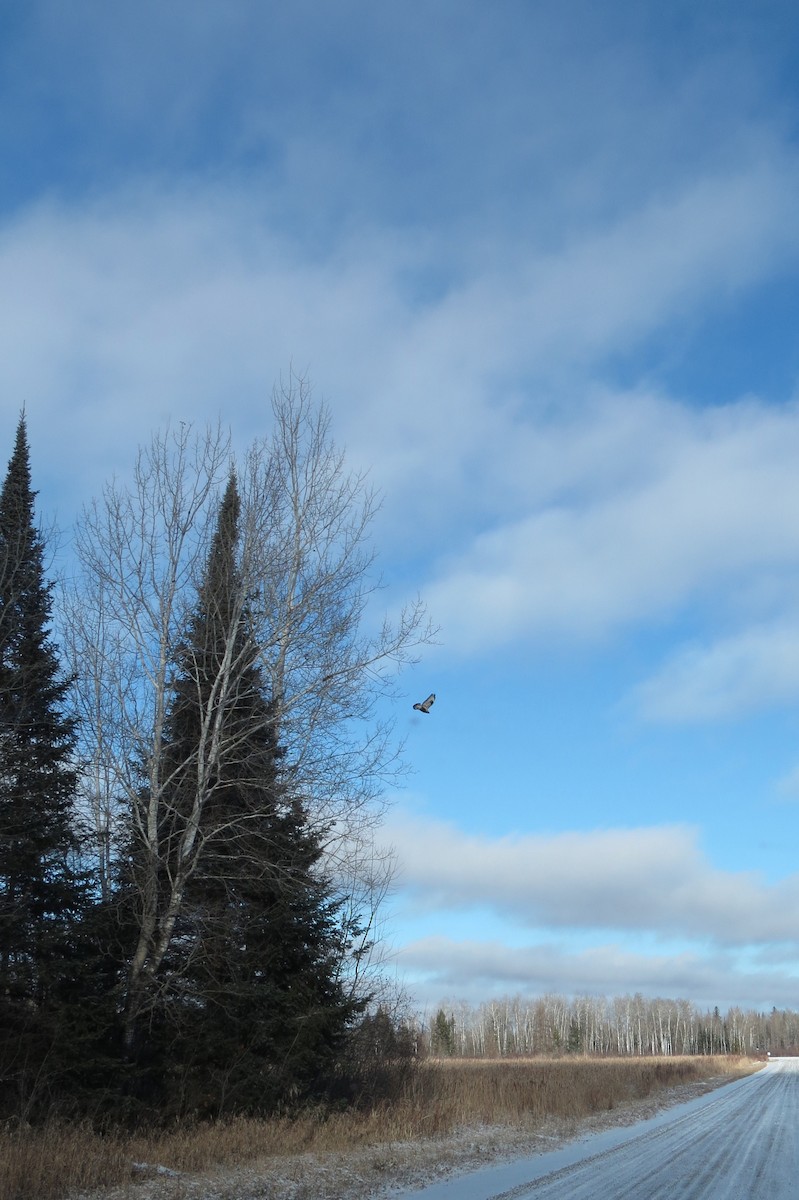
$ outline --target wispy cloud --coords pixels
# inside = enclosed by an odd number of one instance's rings
[[[799,801],[799,765],[777,780],[776,786],[778,794],[783,797],[786,801],[793,802]]]
[[[133,445],[165,420],[225,420],[235,406],[238,438],[266,433],[266,392],[290,363],[320,378],[354,463],[371,467],[388,497],[384,534],[439,557],[415,583],[430,605],[450,656],[477,655],[520,641],[595,639],[662,624],[712,604],[726,622],[725,634],[680,646],[630,695],[647,720],[714,720],[794,697],[799,690],[799,652],[788,611],[799,586],[799,506],[792,480],[799,451],[799,408],[792,402],[779,409],[748,398],[719,410],[698,410],[649,388],[622,392],[595,382],[601,359],[708,294],[742,286],[795,250],[795,223],[784,210],[795,168],[788,158],[743,175],[713,180],[552,253],[499,265],[476,262],[422,303],[409,283],[426,260],[425,244],[414,231],[353,234],[320,250],[272,233],[251,193],[232,186],[181,187],[146,184],[77,207],[49,201],[7,220],[0,230],[0,267],[7,285],[0,307],[0,383],[6,396],[27,404],[40,467],[62,509],[62,521],[115,471],[127,470]],[[520,380],[533,374],[558,404],[521,396]],[[71,468],[79,447],[83,467],[78,478]]]
[[[584,396],[596,387],[583,373],[707,300],[754,283],[797,252],[791,197],[795,194],[796,164],[789,152],[677,188],[672,195],[570,237],[557,251],[518,243],[513,228],[493,230],[489,255],[465,238],[458,257],[416,231],[372,223],[362,230],[342,229],[323,246],[272,226],[276,180],[232,177],[223,186],[198,179],[166,186],[157,176],[74,205],[53,200],[18,212],[0,228],[0,262],[9,285],[5,292],[2,383],[11,396],[22,392],[54,411],[67,399],[91,411],[99,435],[99,410],[159,415],[166,409],[201,412],[264,389],[292,359],[324,380],[354,454],[378,467],[387,487],[411,494],[423,473],[447,512],[457,512],[477,470],[485,483],[516,500],[525,474],[519,448],[548,442],[535,399],[519,406],[521,380],[539,379],[542,392],[582,415]]]
[[[769,274],[799,252],[799,233],[792,218],[792,200],[799,177],[799,163],[790,153],[772,161],[750,161],[745,170],[698,178],[686,187],[625,214],[610,227],[596,229],[558,255],[532,264],[527,282],[530,305],[528,339],[539,353],[556,352],[588,356],[627,349],[656,327],[680,314],[683,318],[709,300],[716,303]]]
[[[633,700],[639,712],[647,720],[671,723],[694,722],[739,717],[770,705],[794,703],[799,695],[799,627],[795,623],[781,622],[773,625],[751,627],[728,637],[682,649],[655,674],[634,691]],[[790,588],[787,600],[795,593]]]
[[[229,187],[182,188],[145,185],[77,208],[51,201],[10,219],[0,230],[0,267],[8,285],[0,306],[0,380],[5,395],[27,404],[39,459],[67,505],[86,498],[111,472],[127,470],[132,445],[167,418],[206,421],[235,410],[238,436],[265,433],[266,392],[290,363],[319,375],[354,462],[371,466],[389,498],[384,527],[400,541],[413,531],[414,550],[452,547],[416,586],[425,593],[450,655],[478,654],[518,639],[595,638],[672,619],[692,605],[714,602],[730,622],[727,636],[679,650],[632,695],[648,719],[708,719],[792,697],[799,687],[799,664],[781,608],[799,580],[799,506],[792,484],[799,447],[799,411],[794,404],[778,409],[747,399],[718,411],[699,411],[649,389],[620,393],[584,379],[581,393],[551,406],[519,397],[517,381],[530,371],[575,384],[574,361],[612,351],[706,290],[735,286],[770,267],[772,253],[792,251],[794,234],[782,205],[792,165],[696,187],[695,192],[537,260],[476,268],[422,304],[407,283],[426,258],[417,234],[366,233],[329,246],[325,254],[272,234],[251,194]],[[735,613],[736,600],[766,574],[774,585],[762,606]],[[680,271],[643,261],[666,244],[685,260]],[[739,198],[713,218],[726,182]],[[80,447],[84,470],[75,479],[69,447]]]
[[[755,970],[728,952],[707,950],[658,954],[635,953],[616,943],[602,943],[588,949],[576,951],[549,943],[512,947],[502,941],[476,940],[456,941],[448,937],[429,937],[405,945],[397,955],[397,968],[412,975],[419,1002],[434,1006],[445,1000],[478,1004],[500,996],[556,994],[590,994],[615,996],[639,992],[650,996],[687,997],[700,1004],[725,1006],[735,1004],[763,1008],[775,1003],[794,1007],[798,979],[787,962],[772,962]]]
[[[526,636],[602,636],[623,626],[659,622],[689,604],[711,599],[729,613],[750,590],[756,573],[782,572],[785,599],[792,595],[799,565],[799,505],[791,481],[799,440],[799,409],[793,405],[778,411],[747,400],[718,412],[697,412],[665,400],[627,396],[626,409],[610,401],[582,411],[583,429],[573,440],[568,425],[541,430],[526,443],[533,449],[532,471],[540,456],[552,492],[536,499],[531,512],[479,535],[464,553],[444,563],[427,590],[454,646],[472,650]],[[581,462],[579,483],[572,471],[573,462]],[[763,598],[774,605],[776,589]],[[629,415],[640,407],[638,421]]]

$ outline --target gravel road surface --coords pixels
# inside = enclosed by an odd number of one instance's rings
[[[762,1071],[632,1126],[607,1131],[549,1153],[443,1181],[402,1196],[402,1200],[650,1200],[795,1200],[799,1194],[799,1059],[775,1059]]]

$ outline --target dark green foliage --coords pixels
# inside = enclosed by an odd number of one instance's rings
[[[81,947],[76,929],[85,904],[85,888],[76,867],[77,844],[73,809],[76,783],[74,764],[75,723],[65,710],[69,685],[61,676],[57,650],[50,636],[51,586],[45,581],[43,541],[34,524],[34,503],[25,420],[22,416],[0,499],[0,1032],[0,1061],[4,1081],[14,1080],[19,1105],[29,1102],[34,1081],[41,1082],[44,1063],[52,1073],[63,1060],[64,1027],[71,1023],[70,1011],[79,991]]]
[[[404,1020],[394,1018],[382,1005],[375,1010],[364,1015],[349,1037],[340,1075],[334,1097],[356,1107],[373,1108],[375,1104],[399,1101],[407,1092],[408,1085],[419,1064],[418,1032]]]
[[[187,882],[169,953],[164,960],[160,997],[148,1014],[148,1036],[138,1036],[140,1062],[150,1061],[150,1085],[159,1087],[164,1103],[197,1112],[266,1111],[279,1101],[306,1094],[323,1082],[351,1016],[359,1007],[349,1000],[337,978],[343,955],[335,900],[319,868],[323,848],[300,801],[283,793],[271,706],[252,641],[237,560],[239,501],[235,478],[230,477],[196,607],[178,654],[172,700],[168,715],[164,779],[169,781],[161,843],[167,847],[162,870],[174,873],[177,864],[171,861],[197,805],[203,806],[199,832],[204,847]]]
[[[263,1112],[325,1094],[355,1094],[366,1077],[346,1051],[366,1001],[353,999],[342,978],[357,930],[347,930],[338,899],[324,868],[324,829],[314,828],[305,804],[282,781],[273,705],[261,666],[238,560],[240,502],[234,475],[225,493],[196,602],[175,656],[161,744],[156,738],[151,761],[140,762],[143,806],[133,812],[105,888],[83,869],[77,812],[76,722],[69,712],[70,681],[63,678],[50,632],[51,586],[45,581],[43,540],[36,529],[24,417],[0,496],[0,1115],[90,1114],[98,1120],[161,1121],[183,1113],[212,1116],[237,1112]],[[134,971],[147,905],[154,916],[147,939],[168,935],[165,953],[152,954],[146,970]],[[376,1016],[371,1036],[362,1029],[361,1048],[372,1038],[386,1062],[398,1059],[396,1035]],[[157,837],[136,823],[157,812]]]
[[[455,1023],[454,1016],[447,1017],[443,1009],[439,1009],[433,1022],[431,1030],[431,1051],[434,1055],[445,1056],[452,1056],[455,1051]]]
[[[569,1053],[580,1053],[582,1049],[582,1040],[580,1024],[576,1019],[572,1019],[569,1026],[567,1045],[567,1049]]]
[[[191,957],[184,973],[178,1044],[192,1086],[191,1107],[218,1113],[229,1111],[266,1111],[279,1101],[301,1097],[324,1087],[347,1023],[355,1006],[348,1002],[336,978],[340,960],[334,903],[315,871],[319,851],[300,806],[265,815],[258,850],[265,858],[260,873],[247,880],[232,869],[225,879],[226,903],[201,903],[196,887],[188,920],[196,920],[195,936],[187,946]]]

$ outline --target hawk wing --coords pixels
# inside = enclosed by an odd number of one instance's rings
[[[420,703],[415,703],[413,706],[414,709],[423,713],[428,714],[435,700],[435,693],[431,693],[427,698],[427,699]]]

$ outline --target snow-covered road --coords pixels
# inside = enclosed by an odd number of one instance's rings
[[[795,1200],[799,1193],[799,1059],[775,1059],[761,1071],[631,1127],[613,1129],[575,1143],[554,1152],[453,1178],[404,1195],[401,1200],[534,1200]]]

